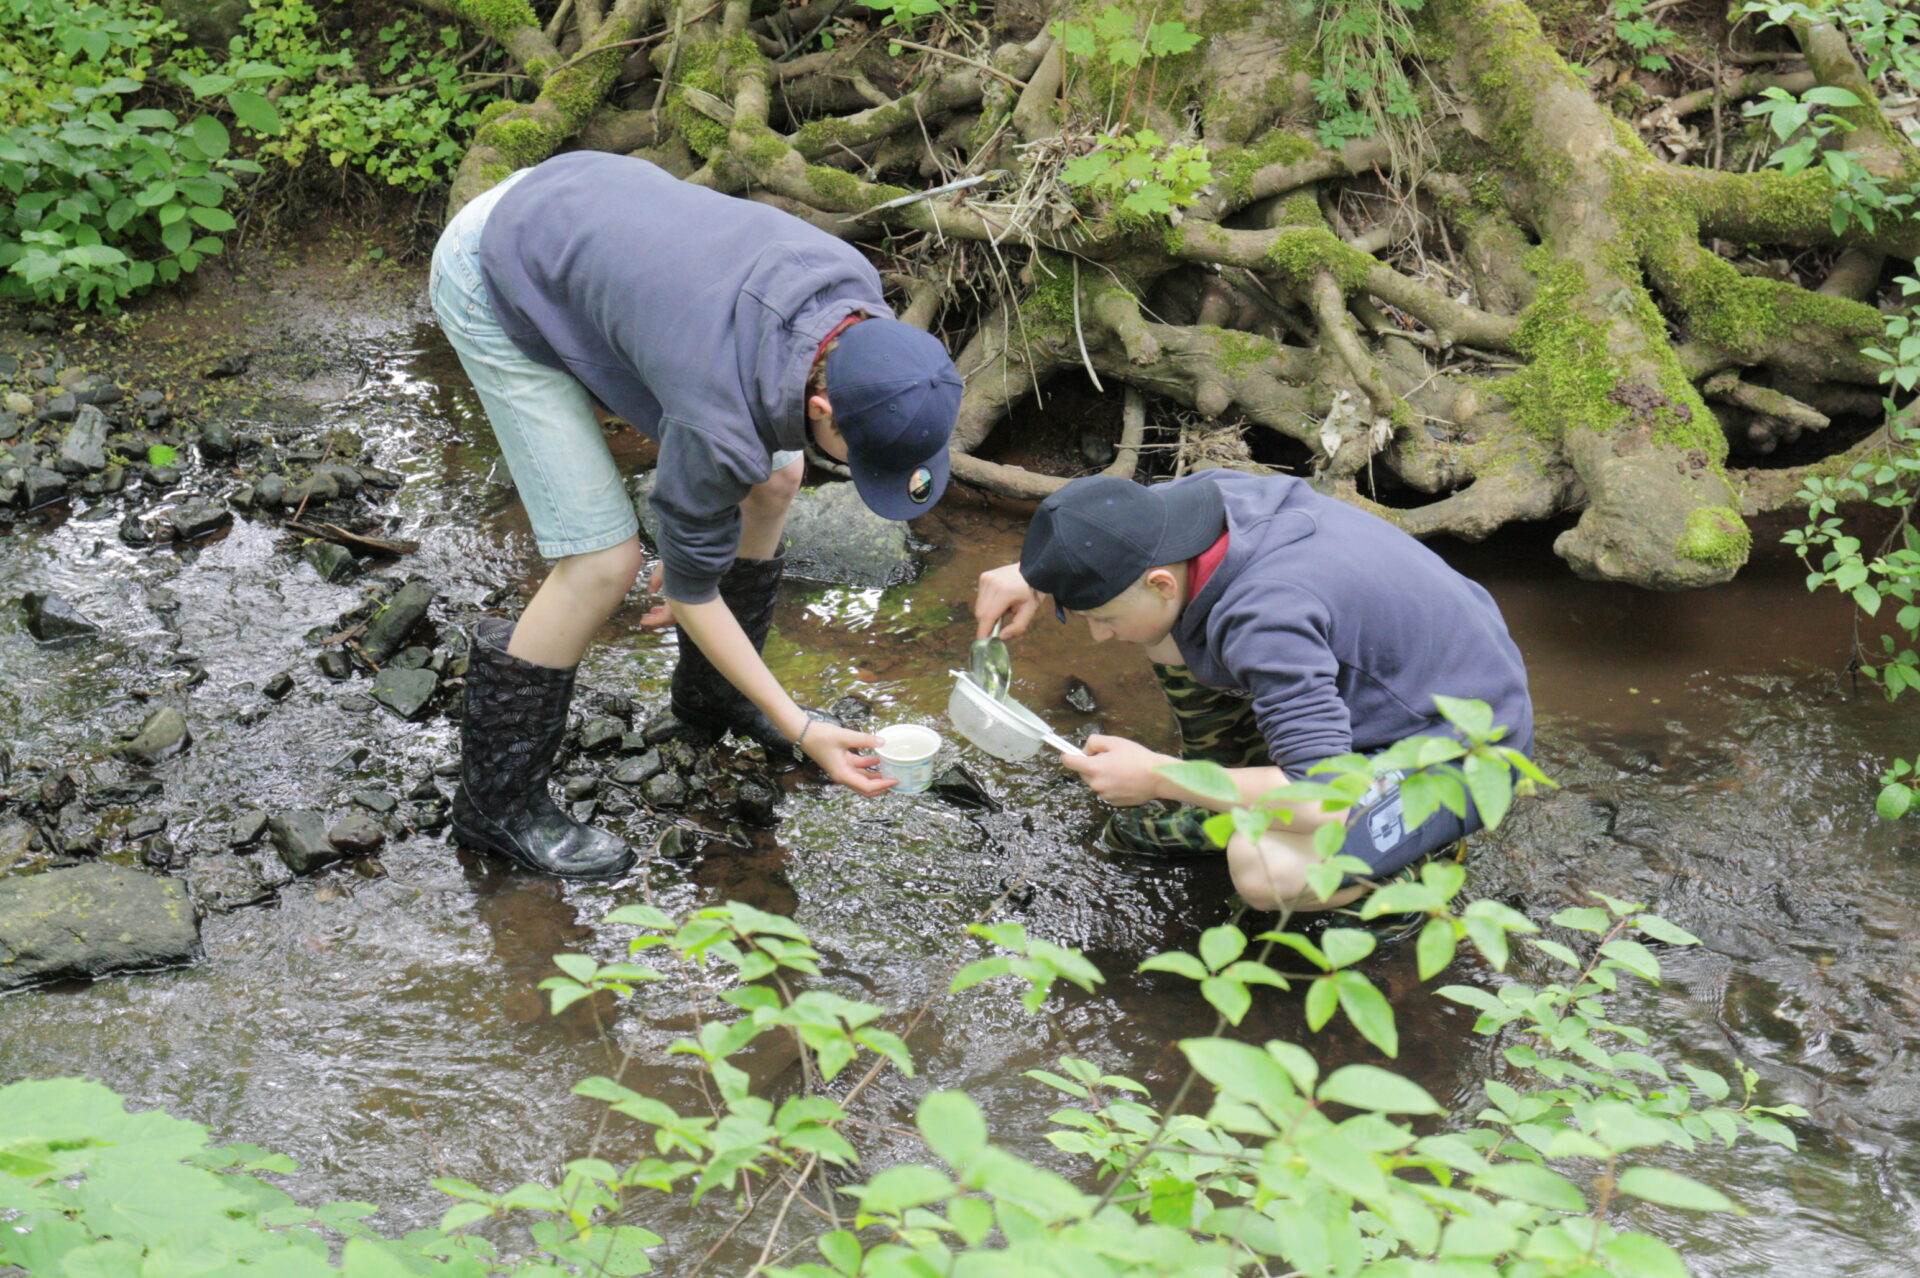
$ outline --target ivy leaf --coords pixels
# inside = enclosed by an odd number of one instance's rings
[[[1232,1025],[1238,1026],[1251,1006],[1251,996],[1245,984],[1239,981],[1220,977],[1209,977],[1201,982],[1200,989],[1203,997]]]
[[[1416,956],[1420,980],[1430,980],[1450,965],[1456,953],[1458,939],[1453,921],[1445,918],[1431,918],[1423,927],[1416,944]]]
[[[1245,934],[1237,927],[1230,924],[1223,924],[1206,930],[1201,936],[1198,948],[1200,957],[1208,969],[1217,972],[1244,953],[1248,943]]]
[[[228,94],[226,101],[238,121],[255,133],[268,136],[277,136],[283,132],[284,124],[274,104],[263,95],[243,90],[237,90]]]
[[[1342,970],[1334,973],[1323,982],[1336,985],[1339,1005],[1348,1018],[1365,1038],[1389,1057],[1397,1057],[1398,1049],[1397,1029],[1392,1009],[1386,998],[1367,977],[1351,970]]]
[[[916,1124],[930,1149],[950,1165],[959,1168],[971,1161],[987,1144],[988,1130],[978,1105],[964,1093],[952,1090],[932,1092],[920,1105],[916,1113]]]
[[[1155,955],[1142,962],[1137,970],[1141,972],[1163,971],[1187,977],[1194,980],[1205,980],[1209,974],[1207,967],[1191,954],[1184,951],[1172,951]]]

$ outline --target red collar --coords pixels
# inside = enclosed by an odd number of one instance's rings
[[[828,346],[838,337],[853,325],[868,317],[865,313],[856,311],[848,315],[826,335],[817,346],[815,358],[816,362],[823,356]]]
[[[1219,538],[1207,549],[1189,561],[1189,584],[1188,597],[1189,601],[1197,597],[1226,556],[1229,545],[1229,534],[1224,530]]]

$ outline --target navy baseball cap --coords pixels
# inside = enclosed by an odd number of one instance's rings
[[[869,508],[886,519],[909,520],[927,512],[941,499],[949,479],[948,444],[958,413],[964,386],[942,343],[928,333],[889,317],[872,317],[846,328],[826,357],[826,384],[835,424],[847,443],[849,468],[861,498]]]
[[[1220,485],[1205,480],[1148,486],[1114,476],[1093,476],[1072,481],[1040,502],[1023,542],[1020,570],[1029,587],[1054,597],[1057,615],[1065,621],[1065,610],[1085,611],[1109,603],[1153,567],[1185,562],[1211,547],[1227,526]]]

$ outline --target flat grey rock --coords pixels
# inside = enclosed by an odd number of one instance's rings
[[[190,961],[199,950],[199,923],[184,884],[117,865],[92,864],[0,881],[0,990],[61,978],[92,977],[120,971],[152,969]]]
[[[323,815],[315,810],[293,810],[272,817],[268,822],[269,835],[285,866],[296,875],[311,873],[340,858],[344,855],[330,843]]]
[[[205,501],[192,501],[176,507],[169,513],[169,519],[181,540],[192,540],[219,530],[231,522],[232,514],[223,504]]]
[[[421,716],[438,687],[439,679],[431,670],[387,667],[375,677],[370,694],[374,700],[385,706],[404,719],[413,720]]]

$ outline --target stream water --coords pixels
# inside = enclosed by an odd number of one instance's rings
[[[1177,1039],[1210,1030],[1213,1016],[1183,979],[1131,974],[1138,961],[1228,917],[1228,884],[1218,865],[1114,861],[1092,848],[1098,808],[1048,757],[1009,766],[969,753],[967,762],[1005,806],[999,814],[967,813],[929,799],[864,800],[791,773],[777,828],[679,860],[656,858],[619,885],[568,885],[508,872],[424,836],[388,847],[383,881],[336,871],[283,888],[275,905],[208,917],[203,961],[186,969],[0,998],[0,1080],[73,1073],[299,1160],[293,1193],[375,1202],[389,1228],[426,1222],[445,1205],[426,1182],[445,1173],[495,1187],[547,1176],[594,1146],[600,1107],[568,1095],[576,1079],[625,1065],[628,1084],[685,1105],[698,1095],[669,1042],[689,1029],[695,989],[651,987],[604,1032],[584,1006],[552,1018],[535,988],[557,951],[623,952],[624,929],[595,927],[613,906],[648,897],[671,909],[729,897],[794,915],[825,953],[828,985],[896,1009],[929,1009],[912,1042],[922,1072],[876,1090],[871,1116],[898,1126],[925,1089],[963,1087],[982,1103],[998,1138],[1064,1167],[1041,1138],[1056,1095],[1022,1075],[1072,1054],[1147,1080],[1165,1097],[1179,1080]],[[1689,1155],[1686,1170],[1724,1188],[1748,1210],[1744,1217],[1645,1216],[1703,1275],[1910,1275],[1920,1257],[1920,1096],[1917,836],[1871,813],[1880,761],[1912,749],[1912,712],[1836,683],[1849,621],[1834,600],[1807,597],[1792,559],[1772,554],[1716,592],[1664,597],[1574,580],[1536,529],[1522,529],[1480,547],[1442,549],[1495,593],[1532,668],[1542,763],[1565,787],[1475,843],[1470,888],[1542,917],[1596,889],[1648,903],[1706,941],[1698,951],[1666,953],[1667,983],[1621,1000],[1667,1056],[1728,1072],[1741,1060],[1760,1072],[1767,1097],[1806,1105],[1798,1154],[1760,1144]],[[211,545],[134,552],[79,502],[17,529],[0,564],[0,599],[51,588],[106,625],[101,644],[46,652],[13,619],[0,624],[0,707],[16,757],[82,754],[143,715],[132,693],[188,651],[210,672],[193,696],[194,747],[164,768],[174,841],[215,858],[238,808],[332,807],[373,778],[403,790],[453,756],[451,728],[347,711],[301,637],[359,597],[279,550],[271,526],[244,520]],[[320,410],[373,443],[379,463],[404,474],[397,532],[422,544],[402,565],[460,604],[541,573],[470,394],[438,333],[414,317],[336,335]],[[965,659],[973,576],[1016,554],[1018,517],[957,497],[915,527],[931,546],[922,580],[889,592],[788,586],[769,659],[791,686],[820,703],[856,690],[887,720],[942,720],[949,669]],[[1171,725],[1141,657],[1047,623],[1014,647],[1015,694],[1070,733],[1092,727],[1171,747]],[[1086,951],[1109,978],[1095,995],[1068,992],[1031,1017],[1009,995],[944,993],[953,964],[977,954],[961,929],[1012,885],[998,915]],[[1457,1110],[1473,1111],[1479,1082],[1505,1068],[1464,1009],[1419,995],[1405,946],[1370,968],[1396,996],[1406,1070]],[[588,658],[583,682],[655,705],[672,649],[635,626],[633,607]],[[667,1237],[659,1271],[683,1272],[724,1226],[725,1208],[667,1203],[636,1218]],[[1262,997],[1244,1032],[1306,1040],[1296,998]],[[1335,1028],[1317,1040],[1326,1062],[1377,1059],[1358,1037]],[[258,687],[286,668],[298,689],[261,716]],[[1092,688],[1099,712],[1079,715],[1061,699],[1070,676]],[[769,1052],[753,1062],[777,1091],[791,1062]],[[600,1137],[607,1157],[639,1152],[633,1131]],[[1497,975],[1463,959],[1447,979],[1494,983]],[[878,1132],[869,1168],[909,1151]]]

